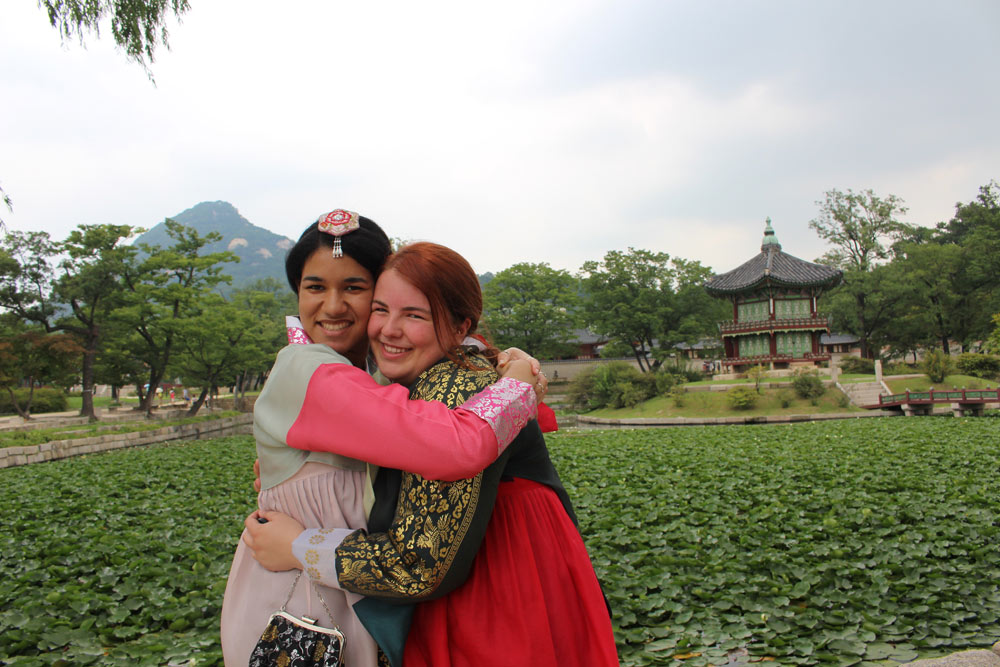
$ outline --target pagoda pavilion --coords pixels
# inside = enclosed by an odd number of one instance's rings
[[[817,312],[817,300],[822,292],[839,284],[842,279],[842,270],[805,261],[783,252],[768,217],[760,253],[732,271],[714,276],[704,286],[713,297],[729,299],[733,305],[733,320],[718,323],[724,351],[721,363],[726,372],[740,372],[756,365],[762,365],[773,370],[814,364],[831,359],[820,345],[820,335],[830,333],[830,319]]]

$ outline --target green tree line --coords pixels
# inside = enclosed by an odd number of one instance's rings
[[[199,254],[202,248],[219,237],[215,233],[204,236],[172,220],[165,221],[172,244],[166,247],[127,243],[143,229],[113,225],[81,225],[62,241],[53,241],[47,232],[8,232],[0,245],[0,390],[7,392],[20,415],[29,417],[33,388],[41,382],[61,386],[82,385],[82,415],[96,419],[92,394],[96,384],[137,387],[141,410],[152,411],[156,387],[179,376],[186,386],[201,389],[189,409],[194,414],[217,386],[234,386],[243,390],[262,381],[285,337],[282,315],[294,311],[295,304],[286,288],[272,279],[222,296],[217,287],[231,280],[224,272],[227,263],[239,260],[229,252]],[[26,399],[14,390],[25,384],[29,390]]]
[[[905,358],[922,350],[938,349],[947,356],[954,346],[965,352],[997,335],[995,317],[1000,311],[1000,184],[993,181],[981,187],[974,201],[956,204],[954,217],[929,229],[901,222],[900,218],[907,211],[902,200],[892,195],[883,198],[868,190],[860,192],[831,190],[820,203],[820,215],[809,224],[832,247],[819,261],[844,269],[844,282],[826,296],[826,306],[838,330],[859,336],[864,357]]]
[[[13,395],[14,387],[42,383],[83,386],[83,414],[92,417],[94,384],[136,385],[143,410],[152,410],[154,388],[173,377],[201,390],[191,408],[194,413],[216,386],[254,387],[262,382],[277,350],[284,344],[283,315],[295,312],[295,300],[285,287],[273,280],[223,294],[218,285],[230,282],[224,267],[238,258],[227,252],[200,254],[206,244],[217,239],[168,219],[170,246],[129,245],[128,241],[143,230],[129,226],[81,225],[62,241],[53,241],[46,232],[8,232],[0,248],[0,388]],[[997,315],[1000,311],[1000,185],[991,181],[972,202],[956,204],[955,217],[932,228],[916,227],[898,219],[907,211],[900,198],[867,192],[829,190],[810,225],[831,248],[819,261],[843,268],[844,282],[822,298],[824,310],[832,313],[835,331],[859,336],[864,357],[902,357],[935,347],[947,355],[955,344],[964,352],[979,343],[1000,343]],[[496,274],[484,285],[484,328],[501,347],[517,346],[543,359],[575,356],[581,329],[608,341],[605,350],[615,356],[634,356],[640,371],[655,371],[676,351],[675,344],[717,336],[717,323],[732,316],[728,302],[710,297],[703,287],[713,271],[697,262],[646,249],[611,250],[600,260],[586,261],[576,274],[541,263],[518,263]]]

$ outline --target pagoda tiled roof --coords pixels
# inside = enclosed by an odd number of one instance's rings
[[[718,295],[730,294],[754,289],[767,284],[790,287],[833,287],[842,280],[842,271],[836,268],[803,260],[782,251],[768,220],[767,228],[760,253],[735,269],[714,276],[704,285],[710,293]]]

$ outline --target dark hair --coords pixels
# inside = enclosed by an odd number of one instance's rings
[[[391,252],[391,244],[385,232],[372,220],[362,216],[358,216],[360,228],[339,237],[344,255],[352,258],[371,273],[374,280],[380,274],[386,259]],[[292,291],[297,294],[305,261],[318,249],[322,247],[333,249],[335,236],[318,230],[318,221],[307,227],[293,247],[288,251],[285,261],[286,276]]]
[[[465,335],[472,335],[476,333],[483,308],[482,292],[478,278],[471,266],[460,254],[442,245],[426,242],[418,242],[404,246],[389,257],[383,270],[394,270],[426,296],[431,308],[436,337],[449,359],[467,367],[474,367],[465,360],[459,348],[452,344],[455,328],[468,319],[471,325]],[[498,350],[485,340],[488,347],[484,354],[494,365]]]

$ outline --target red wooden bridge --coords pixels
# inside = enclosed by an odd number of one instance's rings
[[[908,416],[926,414],[930,414],[934,404],[950,404],[956,416],[982,416],[986,403],[1000,403],[1000,389],[954,390],[936,390],[932,388],[928,391],[918,392],[907,391],[899,394],[880,395],[878,404],[864,406],[869,409],[882,409],[900,411]]]

